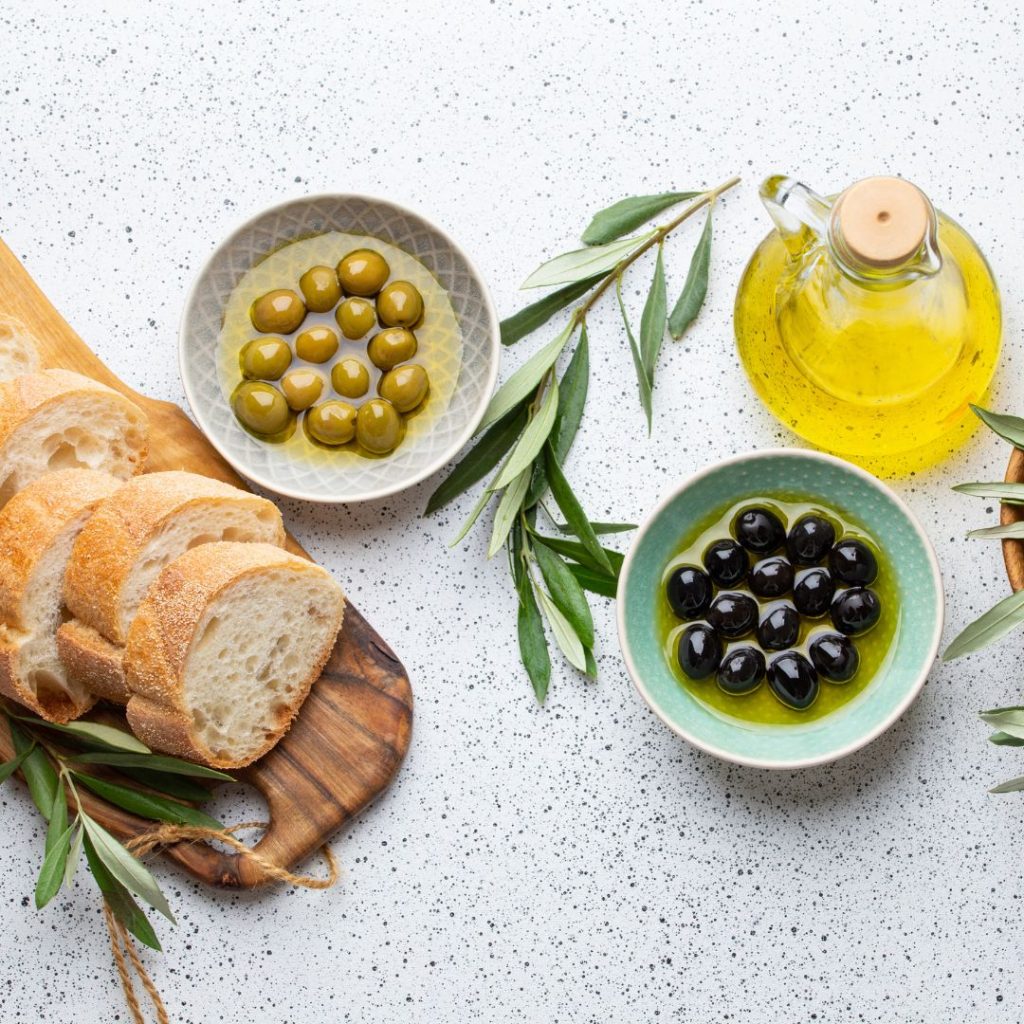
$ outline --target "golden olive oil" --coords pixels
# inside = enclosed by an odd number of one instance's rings
[[[900,610],[894,577],[885,552],[862,526],[846,514],[803,495],[782,493],[768,496],[754,494],[710,513],[682,537],[676,554],[666,566],[658,585],[658,628],[664,656],[675,678],[700,702],[722,716],[770,726],[792,726],[819,720],[853,701],[882,676],[893,654],[900,621]],[[681,565],[702,566],[702,555],[711,542],[730,536],[730,525],[741,510],[754,504],[775,511],[787,529],[801,516],[812,512],[831,521],[839,538],[857,538],[868,544],[878,560],[878,577],[871,585],[882,603],[881,617],[873,630],[852,639],[860,658],[860,669],[849,683],[837,684],[821,678],[819,694],[812,707],[802,711],[791,709],[775,698],[764,679],[752,694],[734,695],[721,690],[714,678],[691,680],[678,665],[677,648],[680,634],[692,623],[681,622],[673,613],[666,596],[666,584],[671,573]],[[836,632],[827,616],[812,620],[804,618],[797,649],[806,655],[808,644],[819,634]],[[723,643],[723,652],[757,643],[753,637]],[[755,598],[762,612],[780,600]],[[767,662],[775,653],[765,652]],[[750,591],[744,586],[731,589]]]

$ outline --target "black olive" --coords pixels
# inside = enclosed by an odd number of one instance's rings
[[[685,628],[678,641],[677,655],[680,666],[685,674],[695,680],[705,679],[715,673],[721,660],[721,644],[713,629],[706,624],[696,624]]]
[[[839,593],[833,602],[831,609],[831,616],[833,624],[840,632],[850,636],[865,633],[876,625],[881,615],[881,602],[873,590],[860,587],[853,587]]]
[[[827,519],[815,514],[808,514],[799,518],[790,530],[787,539],[787,550],[792,563],[802,565],[815,565],[825,558],[835,541],[835,529]]]
[[[761,620],[757,629],[757,637],[761,647],[767,650],[780,651],[795,646],[799,637],[801,619],[796,609],[788,603],[780,603],[771,608]]]
[[[747,573],[749,561],[747,553],[734,539],[724,539],[712,543],[703,555],[703,563],[711,579],[720,587],[732,587],[741,581]]]
[[[809,654],[812,663],[821,676],[835,683],[845,683],[852,679],[858,670],[860,661],[858,653],[853,642],[849,637],[839,634],[825,634],[817,637],[810,643]]]
[[[710,623],[721,636],[730,639],[735,639],[750,633],[756,625],[758,614],[758,605],[751,596],[741,593],[721,593],[713,601],[707,616]]]
[[[794,571],[789,561],[783,556],[772,556],[756,563],[750,571],[749,580],[750,589],[757,595],[764,598],[775,598],[783,596],[791,590],[794,580]]]
[[[835,545],[829,557],[829,563],[833,574],[838,580],[851,585],[869,585],[876,579],[878,571],[877,561],[874,554],[866,544],[856,539],[844,539]]]
[[[736,537],[743,546],[755,554],[768,554],[779,548],[785,541],[785,529],[781,521],[775,513],[763,507],[751,507],[740,512],[734,523],[734,530]]]
[[[819,685],[817,673],[811,664],[801,653],[788,651],[773,659],[767,670],[768,683],[773,694],[784,704],[796,710],[804,710],[811,706],[818,695]]]
[[[798,573],[793,589],[793,600],[798,612],[812,618],[820,617],[828,611],[835,591],[835,583],[827,569],[818,566]]]
[[[685,565],[675,569],[671,574],[666,586],[667,598],[675,615],[684,620],[690,620],[702,617],[710,605],[713,591],[711,580],[701,569],[691,565]]]
[[[762,652],[752,647],[745,647],[734,648],[725,654],[718,669],[717,682],[721,689],[728,693],[737,695],[751,692],[759,685],[765,674],[765,659]]]

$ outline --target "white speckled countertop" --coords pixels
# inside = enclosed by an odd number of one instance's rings
[[[214,245],[241,219],[288,196],[328,190],[378,193],[414,207],[450,231],[478,263],[503,316],[518,308],[517,284],[543,258],[571,245],[595,208],[624,195],[746,178],[718,212],[709,305],[683,344],[665,343],[655,401],[655,436],[646,440],[625,339],[608,303],[591,320],[591,407],[568,471],[593,518],[639,519],[670,484],[711,460],[758,446],[793,443],[754,399],[738,366],[730,330],[733,292],[745,259],[769,225],[755,194],[760,177],[785,170],[828,192],[870,173],[899,173],[915,181],[979,240],[1004,290],[1006,347],[992,404],[1019,413],[1024,276],[1020,57],[1024,36],[1015,6],[999,2],[887,3],[850,0],[838,24],[824,3],[687,2],[282,4],[245,2],[40,4],[11,0],[1,9],[0,232],[68,320],[125,381],[156,396],[183,403],[175,358],[178,318],[188,286]],[[662,727],[633,691],[617,651],[611,603],[596,601],[601,682],[591,686],[559,668],[546,709],[538,709],[516,659],[513,595],[501,559],[485,563],[482,534],[454,552],[445,546],[472,499],[427,522],[419,515],[435,479],[392,501],[334,510],[283,503],[290,526],[394,645],[414,680],[418,713],[410,756],[394,788],[336,839],[344,883],[327,893],[285,889],[242,895],[208,891],[174,868],[158,866],[181,927],[158,926],[167,953],[144,955],[176,1024],[483,1021],[1012,1022],[1022,1019],[1022,797],[985,795],[994,780],[1021,773],[1024,754],[988,746],[976,709],[1020,702],[1022,638],[934,671],[917,705],[882,739],[836,766],[785,775],[735,768],[697,753]],[[86,876],[42,913],[30,906],[43,838],[39,819],[18,782],[0,788],[0,1019],[6,1024],[127,1020],[94,890]],[[980,433],[958,463],[897,485],[936,543],[950,605],[946,639],[1006,590],[998,547],[963,540],[966,527],[993,520],[983,502],[950,494],[950,483],[1001,475],[1007,449]],[[667,245],[670,291],[679,288],[694,230]]]

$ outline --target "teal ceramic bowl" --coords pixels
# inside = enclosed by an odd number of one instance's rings
[[[943,592],[937,560],[926,534],[906,505],[890,490],[867,472],[836,458],[815,451],[766,450],[729,459],[701,471],[665,497],[642,526],[623,564],[617,598],[619,640],[627,668],[642,697],[667,726],[703,751],[736,763],[762,768],[793,769],[834,761],[864,746],[892,725],[916,698],[936,657],[943,623]],[[692,525],[748,497],[762,496],[793,491],[819,501],[862,525],[881,544],[894,575],[899,602],[899,618],[890,657],[863,691],[828,715],[805,724],[789,725],[754,724],[729,717],[699,701],[676,679],[664,655],[657,625],[662,573]]]

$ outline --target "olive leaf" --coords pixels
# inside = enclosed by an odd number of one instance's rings
[[[591,527],[596,535],[604,535],[615,534],[632,531],[638,528],[636,524],[629,523],[605,522],[591,521]],[[566,524],[555,521],[553,524],[558,531],[564,533],[572,533],[571,528]]]
[[[69,888],[79,865],[83,846],[84,830],[83,824],[79,820],[73,827],[74,833],[67,859],[64,874],[64,885]]]
[[[74,778],[87,788],[114,805],[149,819],[169,822],[181,825],[190,825],[222,830],[223,824],[201,811],[175,801],[120,785],[79,772],[73,772]]]
[[[546,323],[558,312],[583,295],[600,281],[602,275],[598,274],[589,278],[567,285],[524,308],[517,313],[501,322],[500,331],[502,344],[507,346],[511,345],[532,333]]]
[[[584,547],[599,567],[611,572],[611,564],[592,529],[582,508],[563,474],[551,448],[546,446],[546,472],[553,496],[568,523]]]
[[[550,680],[551,664],[543,624],[533,591],[532,582],[523,564],[523,542],[522,527],[517,522],[512,534],[511,554],[514,578],[519,602],[517,617],[517,634],[521,660],[530,679],[537,701],[542,704],[546,697]]]
[[[1024,521],[976,529],[967,532],[967,537],[974,539],[1024,539]]]
[[[90,746],[97,746],[102,749],[114,749],[126,752],[149,754],[151,750],[133,735],[121,729],[97,723],[83,721],[64,724],[51,723],[40,719],[28,719],[21,716],[15,716],[20,721],[28,721],[34,726],[70,735]]]
[[[48,846],[47,852],[44,858],[35,890],[34,897],[37,909],[41,909],[49,903],[59,890],[64,877],[73,831],[73,827],[66,827]]]
[[[964,494],[993,499],[1009,504],[1024,504],[1024,483],[1000,482],[983,483],[979,482],[962,484],[954,486],[953,490]]]
[[[568,365],[559,383],[559,398],[556,417],[550,436],[550,443],[560,463],[564,461],[570,450],[582,419],[589,385],[589,347],[585,322],[581,329],[579,340]],[[547,490],[547,481],[543,459],[535,461],[530,488],[525,503],[527,508],[536,504]]]
[[[682,201],[698,197],[702,193],[683,191],[630,197],[621,200],[596,213],[580,239],[588,246],[598,245],[609,242],[641,226],[661,212]]]
[[[441,508],[485,476],[503,459],[523,430],[527,421],[527,403],[524,399],[501,419],[493,424],[480,440],[456,466],[452,472],[430,497],[423,515],[429,515]]]
[[[979,716],[986,724],[997,727],[1000,731],[1012,737],[1024,739],[1024,708],[1018,707],[1009,707],[981,712]]]
[[[571,321],[554,340],[540,350],[510,376],[493,397],[484,415],[479,429],[484,429],[503,417],[536,389],[564,348],[575,329],[575,321]]]
[[[632,357],[637,378],[641,405],[645,414],[649,435],[652,427],[652,385],[643,361],[640,348],[633,334],[626,309],[623,301],[620,278],[616,282],[616,291],[618,302]]]
[[[1024,746],[1024,737],[1018,737],[1002,731],[998,731],[991,734],[988,738],[988,741],[996,745],[1009,746]]]
[[[667,303],[663,256],[663,247],[659,244],[652,282],[641,317],[640,338],[640,349],[641,359],[652,387],[654,382],[654,375],[666,328]]]
[[[988,792],[994,794],[998,794],[1021,791],[1024,790],[1024,776],[1020,776],[1009,780],[990,788]]]
[[[174,924],[175,919],[165,898],[152,874],[134,857],[105,829],[91,817],[83,815],[82,820],[90,846],[111,876]]]
[[[63,785],[58,785],[51,805],[47,832],[45,842],[44,850],[48,854],[68,827],[67,805]]]
[[[612,270],[635,249],[653,238],[657,232],[653,230],[644,234],[562,254],[543,264],[529,276],[521,286],[522,289],[554,286],[583,280]]]
[[[683,289],[668,319],[668,329],[673,338],[678,340],[695,319],[704,303],[707,294],[712,235],[712,215],[713,203],[708,208],[703,230],[691,261]]]
[[[552,632],[559,648],[571,664],[580,671],[586,672],[588,667],[584,647],[571,625],[551,598],[543,588],[536,588],[536,595],[544,614],[552,628]]]
[[[33,747],[27,747],[9,761],[0,764],[0,785],[18,770],[23,762],[30,753]]]
[[[594,647],[594,626],[590,608],[580,585],[562,558],[538,541],[533,547],[533,551],[550,594],[554,602],[570,624],[573,630],[584,646],[590,648]]]
[[[593,569],[587,566],[576,563],[569,563],[568,569],[583,589],[608,598],[615,598],[617,591],[617,583],[614,578]]]
[[[943,661],[950,661],[983,648],[1001,638],[1024,621],[1024,589],[1006,597],[965,628],[949,645],[943,655]],[[984,720],[989,721],[983,713]]]
[[[108,906],[115,917],[129,932],[146,945],[159,952],[162,948],[152,927],[146,916],[125,887],[105,866],[90,838],[86,832],[83,845],[90,871]],[[83,816],[83,832],[85,818]]]
[[[551,433],[558,412],[559,392],[557,381],[552,377],[539,409],[527,425],[511,454],[492,487],[496,489],[508,486],[511,482],[530,466],[543,447]]]
[[[221,771],[168,756],[147,754],[104,752],[89,752],[70,755],[68,759],[77,764],[100,764],[106,766],[121,768],[141,768],[153,773],[162,772],[171,774],[196,777],[232,783],[237,782],[233,777]]]
[[[983,422],[999,436],[1018,448],[1024,449],[1024,419],[1015,416],[996,413],[975,405],[971,405],[971,409]]]
[[[9,716],[8,724],[16,752],[25,755],[21,765],[21,770],[29,790],[31,798],[42,815],[48,822],[59,785],[58,776],[51,762],[43,750],[28,739],[20,727]]]
[[[209,788],[185,776],[148,771],[134,768],[121,768],[119,773],[141,786],[191,803],[201,803],[211,799],[211,792]]]
[[[530,468],[524,468],[504,492],[495,515],[488,552],[488,558],[493,557],[505,543],[514,522],[521,508],[524,497],[529,486],[531,473]]]
[[[611,567],[611,571],[601,565],[591,554],[588,548],[576,541],[569,541],[553,537],[537,535],[537,539],[564,556],[592,569],[608,576],[616,581],[624,559],[621,553],[606,547],[601,549],[608,563]]]

